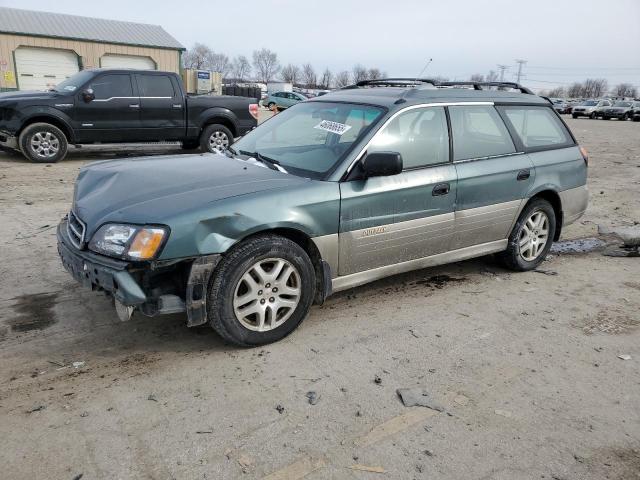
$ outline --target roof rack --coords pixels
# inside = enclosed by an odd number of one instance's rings
[[[508,88],[518,90],[522,93],[527,94],[534,94],[531,90],[514,82],[485,82],[463,81],[444,81],[442,82],[431,79],[421,78],[402,78],[385,78],[373,80],[366,80],[360,81],[352,85],[345,86],[341,89],[353,89],[370,86],[380,87],[389,86],[401,87],[402,86],[417,86],[425,84],[429,84],[435,87],[472,87],[476,90],[483,90],[483,87],[489,87]]]
[[[352,85],[345,86],[341,89],[352,89],[369,86],[415,86],[423,84],[429,84],[435,87],[437,84],[436,80],[417,78],[405,78],[402,77],[398,78],[386,78],[371,80],[366,80],[360,81]]]
[[[515,82],[492,82],[456,81],[447,81],[445,82],[437,82],[436,86],[441,87],[472,86],[476,90],[483,90],[482,86],[483,87],[501,87],[514,89],[518,90],[522,93],[527,94],[534,94],[531,90]]]

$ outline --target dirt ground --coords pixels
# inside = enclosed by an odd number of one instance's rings
[[[258,349],[238,349],[225,345],[208,326],[188,330],[183,314],[151,319],[139,316],[120,324],[107,297],[80,288],[62,268],[55,247],[55,226],[69,208],[77,170],[88,162],[124,155],[119,149],[82,148],[58,165],[37,165],[0,154],[0,462],[2,479],[299,479],[581,479],[640,479],[640,258],[606,258],[601,251],[554,253],[538,272],[510,273],[484,258],[398,276],[335,295],[323,307],[316,307],[297,331],[282,342]],[[630,225],[640,220],[640,123],[568,119],[569,126],[590,153],[590,207],[581,221],[563,231],[563,240],[597,237],[597,225]],[[402,406],[396,388],[423,387],[445,411]],[[308,392],[317,392],[317,404],[309,404]]]

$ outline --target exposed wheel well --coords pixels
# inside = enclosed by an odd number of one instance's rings
[[[554,210],[556,217],[556,228],[554,237],[554,241],[558,241],[560,237],[563,223],[563,214],[561,201],[560,197],[556,191],[550,190],[545,190],[538,193],[532,197],[528,200],[527,204],[536,199],[541,198],[548,201],[552,206]]]
[[[299,245],[309,256],[314,267],[316,278],[316,295],[314,303],[318,304],[322,304],[330,292],[325,292],[327,285],[325,285],[325,273],[321,255],[315,244],[308,235],[301,231],[291,228],[277,228],[273,229],[260,231],[242,239],[241,242],[243,242],[250,238],[260,235],[269,234],[274,234],[288,239]]]
[[[214,124],[219,124],[223,125],[229,129],[232,133],[235,138],[237,136],[237,132],[235,124],[230,120],[224,117],[213,117],[206,120],[204,125],[202,127],[202,131],[208,126]]]
[[[48,116],[39,116],[28,119],[22,126],[17,134],[18,137],[25,128],[32,124],[37,123],[47,123],[55,126],[61,130],[64,133],[68,143],[72,143],[72,133],[66,124],[60,120],[54,117]]]

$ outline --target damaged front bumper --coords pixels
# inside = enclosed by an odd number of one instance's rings
[[[135,263],[112,258],[76,248],[68,238],[66,217],[59,225],[57,231],[58,252],[64,267],[80,284],[95,291],[103,291],[114,298],[119,307],[118,311],[139,311],[147,316],[187,312],[188,327],[207,323],[206,295],[208,284],[214,269],[220,259],[220,255],[211,255],[173,261]]]

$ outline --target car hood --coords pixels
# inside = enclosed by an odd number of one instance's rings
[[[137,224],[168,224],[180,214],[206,208],[212,203],[222,199],[300,184],[310,180],[266,168],[249,162],[219,154],[172,155],[100,162],[83,168],[79,173],[74,192],[74,212],[87,226],[87,235],[92,235],[98,227],[107,222],[125,222]]]
[[[6,92],[0,93],[0,102],[7,101],[11,101],[11,102],[23,100],[47,99],[56,98],[62,95],[58,92],[34,91],[16,91],[14,92]]]

